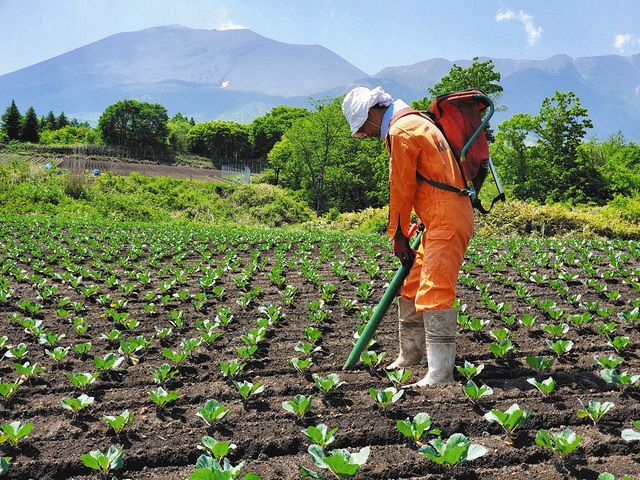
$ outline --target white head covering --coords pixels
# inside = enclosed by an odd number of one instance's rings
[[[371,90],[365,87],[357,87],[348,92],[343,101],[342,108],[344,114],[349,124],[352,135],[366,122],[370,108],[376,105],[388,106],[393,102],[393,98],[379,86]]]

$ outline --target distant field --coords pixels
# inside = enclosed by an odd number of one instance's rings
[[[210,181],[223,181],[220,170],[190,166],[178,165],[163,165],[144,163],[134,163],[90,157],[74,156],[68,156],[57,159],[53,159],[46,157],[31,157],[34,163],[43,165],[48,162],[54,163],[59,167],[68,169],[74,171],[91,171],[98,169],[102,172],[107,172],[118,175],[127,175],[133,172],[153,176],[166,176],[176,178]]]

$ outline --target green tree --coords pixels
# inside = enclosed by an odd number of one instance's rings
[[[307,116],[310,112],[306,109],[300,107],[278,106],[272,109],[269,113],[255,119],[251,125],[251,141],[254,147],[254,153],[256,158],[267,158],[268,154],[274,146],[297,119]]]
[[[232,160],[237,161],[241,159],[246,159],[251,156],[252,148],[250,141],[249,125],[241,124],[230,121],[210,121],[197,124],[191,128],[188,134],[189,144],[189,151],[192,153],[205,156],[217,160]]]
[[[514,116],[500,125],[496,140],[492,146],[492,155],[503,174],[505,182],[513,186],[513,192],[516,197],[523,199],[531,198],[543,203],[556,201],[579,202],[602,199],[608,195],[604,179],[593,160],[577,153],[588,128],[593,128],[587,109],[581,106],[580,99],[572,92],[564,92],[556,91],[553,97],[544,99],[538,115],[523,114]]]
[[[63,128],[54,130],[44,130],[40,135],[40,144],[62,144],[66,145],[87,144],[96,144],[100,143],[100,136],[97,131],[83,125],[79,126],[69,125]]]
[[[49,111],[49,112],[45,120],[44,128],[42,129],[47,129],[52,131],[58,129],[58,120],[55,115],[53,111]]]
[[[101,116],[98,123],[98,128],[105,144],[125,148],[134,155],[145,156],[151,156],[157,153],[165,153],[167,145],[168,127],[167,128],[168,117],[165,107],[156,103],[141,102],[134,100],[122,100],[108,107]]]
[[[288,165],[291,160],[291,147],[286,140],[283,139],[275,144],[269,152],[267,157],[270,166],[274,173],[274,179],[273,183],[278,186],[281,171]],[[300,183],[298,179],[290,179],[290,184],[294,184],[299,188]]]
[[[30,107],[25,114],[24,118],[22,119],[22,123],[20,139],[25,142],[38,143],[39,139],[39,124],[37,115],[34,108]]]
[[[578,156],[585,162],[592,162],[596,167],[604,179],[607,189],[608,196],[604,199],[618,195],[632,196],[640,191],[640,145],[633,142],[627,142],[621,132],[616,132],[603,142],[598,142],[594,139],[582,143],[578,149]]]
[[[192,127],[192,125],[189,119],[178,112],[175,116],[170,119],[167,125],[169,133],[168,136],[168,141],[171,148],[176,152],[184,152],[188,151],[189,141],[188,133]]]
[[[453,65],[449,73],[443,77],[437,84],[427,89],[430,95],[412,103],[413,108],[422,110],[426,110],[437,96],[457,91],[472,89],[481,89],[493,100],[497,107],[503,110],[507,108],[497,105],[503,91],[503,87],[499,83],[501,78],[501,74],[494,70],[494,66],[492,60],[481,62],[475,56],[471,65],[465,69],[456,64]]]
[[[0,118],[2,122],[2,129],[6,134],[8,140],[19,140],[21,133],[21,115],[14,100],[12,100],[11,104]]]
[[[55,122],[56,128],[62,128],[68,125],[70,123],[69,122],[64,112],[61,112]]]
[[[339,211],[357,210],[370,206],[377,206],[385,204],[388,186],[388,162],[382,141],[376,139],[360,140],[351,137],[348,125],[341,110],[341,98],[315,103],[316,111],[295,121],[269,155],[271,167],[278,170],[281,185],[298,191],[309,203],[316,212],[322,214],[333,208]]]

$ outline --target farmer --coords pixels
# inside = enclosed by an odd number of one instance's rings
[[[350,91],[343,101],[342,108],[354,138],[375,137],[384,140],[390,158],[389,171],[390,197],[388,236],[392,239],[394,253],[404,265],[414,263],[400,291],[399,307],[399,328],[400,352],[398,358],[386,368],[392,369],[419,364],[423,358],[426,344],[428,373],[413,386],[422,386],[452,382],[456,351],[457,313],[452,307],[460,266],[473,230],[473,218],[472,207],[468,197],[437,188],[417,179],[417,175],[449,185],[463,186],[463,180],[455,158],[444,136],[432,121],[418,114],[405,115],[409,106],[401,100],[395,100],[379,86],[371,90],[365,87],[357,87]],[[419,249],[413,252],[409,243],[412,208],[426,228]]]

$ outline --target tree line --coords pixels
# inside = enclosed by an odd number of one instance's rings
[[[279,106],[248,124],[219,120],[198,122],[179,113],[169,118],[163,105],[133,100],[122,100],[110,106],[103,112],[95,129],[73,121],[66,124],[52,112],[39,120],[32,107],[21,117],[13,101],[2,117],[0,140],[39,141],[33,131],[38,131],[42,143],[101,143],[127,150],[135,155],[141,146],[150,158],[168,153],[191,153],[214,159],[267,159],[269,167],[262,180],[294,191],[318,213],[354,211],[386,205],[388,201],[388,159],[383,143],[377,139],[353,140],[341,111],[339,98],[314,101],[311,110],[298,107]],[[488,126],[491,153],[502,180],[512,197],[544,203],[604,203],[618,196],[634,197],[640,186],[640,145],[626,141],[620,132],[601,142],[584,139],[593,124],[585,107],[573,92],[556,91],[553,96],[544,99],[537,114],[516,114],[496,127]],[[411,103],[414,108],[426,109],[436,96],[453,91],[479,87],[491,97],[499,110],[507,110],[500,102],[502,91],[500,76],[490,60],[482,62],[475,58],[471,66],[464,68],[456,65],[435,85],[429,88],[425,97]]]
[[[57,116],[52,112],[39,120],[33,106],[22,116],[13,100],[0,119],[0,145],[12,141],[48,144],[102,144],[120,149],[132,155],[153,159],[173,154],[188,153],[204,156],[213,160],[246,159],[266,159],[269,152],[295,120],[310,114],[309,110],[300,107],[278,106],[249,124],[220,120],[214,120],[196,123],[193,117],[189,118],[179,113],[169,118],[165,107],[160,104],[127,99],[108,106],[101,115],[96,128],[91,128],[89,124],[75,119],[69,121],[63,111]]]
[[[80,121],[74,118],[69,120],[64,112],[57,115],[51,110],[46,116],[38,117],[33,106],[29,107],[23,116],[20,112],[14,100],[10,104],[0,118],[0,144],[9,141],[16,141],[38,143],[45,137],[53,132],[67,128],[83,128],[90,129],[89,123]]]

